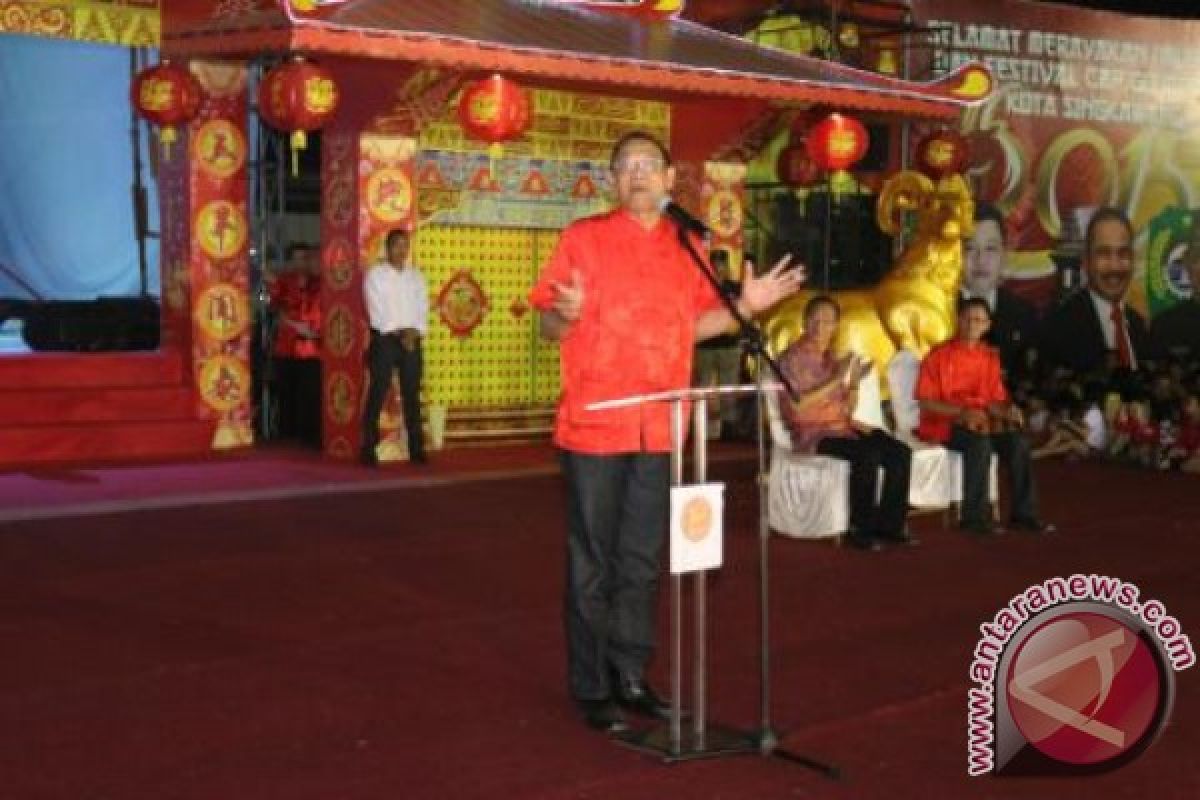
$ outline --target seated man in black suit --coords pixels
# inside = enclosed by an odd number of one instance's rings
[[[1005,229],[1003,217],[996,207],[981,204],[976,207],[974,233],[964,244],[964,273],[961,293],[963,298],[976,297],[983,299],[991,309],[992,323],[984,340],[998,351],[1005,374],[1010,381],[1024,372],[1028,350],[1034,347],[1038,323],[1037,312],[1031,304],[1002,286],[1006,260]]]
[[[1189,297],[1154,317],[1151,330],[1156,343],[1166,352],[1184,364],[1200,358],[1200,237],[1190,243],[1184,257],[1190,280],[1191,292]]]
[[[1142,316],[1128,306],[1125,300],[1133,275],[1133,228],[1125,213],[1116,208],[1107,207],[1096,210],[1087,227],[1083,258],[1083,269],[1087,279],[1085,287],[1072,295],[1048,314],[1042,331],[1040,351],[1050,365],[1065,366],[1077,374],[1097,373],[1114,368],[1139,369],[1146,361],[1158,358],[1158,350]]]

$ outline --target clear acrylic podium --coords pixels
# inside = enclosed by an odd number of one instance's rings
[[[760,745],[752,734],[707,723],[707,623],[706,570],[670,575],[670,687],[671,715],[667,724],[631,731],[616,738],[638,749],[662,756],[668,763],[727,755],[760,753]],[[714,395],[758,392],[757,384],[703,388],[692,388],[639,395],[591,404],[586,410],[595,411],[656,403],[669,403],[671,407],[671,487],[684,486],[685,402],[694,401],[692,411],[693,483],[706,483],[707,463],[707,400]],[[689,725],[684,729],[682,708],[683,676],[682,628],[683,622],[683,580],[686,576],[691,578],[693,622],[692,703]]]

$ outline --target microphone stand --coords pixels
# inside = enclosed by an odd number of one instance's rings
[[[736,300],[713,272],[695,246],[686,227],[673,218],[678,230],[678,238],[693,263],[713,287],[738,326],[738,334],[743,352],[755,359],[757,389],[755,393],[756,403],[757,481],[759,493],[759,517],[758,528],[759,550],[758,574],[759,580],[759,654],[760,726],[751,736],[761,756],[779,758],[815,770],[830,779],[839,780],[842,774],[839,767],[781,748],[771,722],[769,600],[769,555],[768,488],[764,431],[765,382],[764,365],[768,366],[793,402],[798,399],[796,390],[784,375],[776,359],[768,352],[762,329],[738,310]]]

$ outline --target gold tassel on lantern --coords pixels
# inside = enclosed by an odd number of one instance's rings
[[[296,130],[291,133],[290,138],[291,160],[291,173],[293,178],[298,177],[298,152],[307,148],[307,136],[305,130]]]

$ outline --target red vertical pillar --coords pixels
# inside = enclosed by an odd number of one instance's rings
[[[191,66],[204,88],[204,101],[198,116],[190,125],[187,167],[186,216],[190,228],[185,273],[190,287],[190,348],[200,416],[215,420],[214,449],[243,446],[253,443],[252,413],[253,399],[250,357],[251,334],[249,292],[249,222],[247,211],[246,69],[242,65],[199,62]]]

